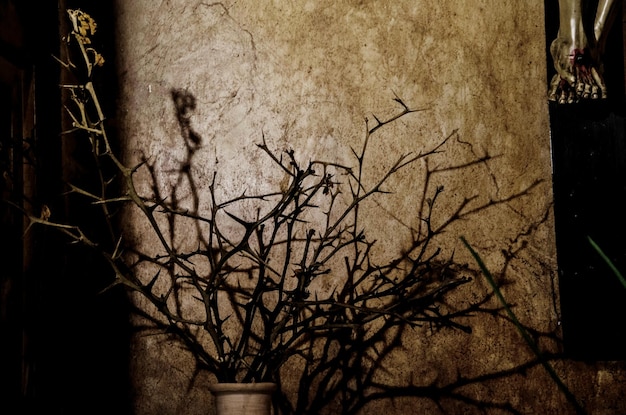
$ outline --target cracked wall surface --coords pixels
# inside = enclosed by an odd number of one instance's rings
[[[463,235],[485,260],[523,323],[534,329],[545,351],[558,352],[558,304],[552,206],[543,2],[505,0],[453,1],[401,0],[392,2],[362,1],[239,1],[138,0],[117,2],[118,72],[120,79],[120,124],[128,161],[151,160],[163,188],[174,184],[176,171],[185,157],[186,145],[181,139],[171,96],[173,90],[186,90],[197,99],[190,123],[200,141],[191,166],[196,181],[207,184],[219,167],[219,194],[232,197],[245,189],[267,190],[278,179],[256,147],[264,138],[272,149],[293,149],[300,159],[331,158],[344,165],[353,162],[352,150],[364,140],[365,123],[390,117],[400,108],[396,98],[417,111],[380,133],[370,145],[369,166],[375,173],[391,166],[400,154],[430,150],[447,137],[453,137],[437,155],[395,177],[389,186],[395,190],[364,212],[379,244],[378,256],[402,247],[422,221],[415,210],[437,186],[445,186],[434,221],[440,224],[459,211],[462,219],[450,224],[438,240],[445,252],[471,264],[472,260],[459,239]],[[510,322],[485,312],[469,322],[474,333],[416,331],[407,338],[404,348],[396,353],[390,371],[380,376],[401,385],[452,385],[452,394],[437,405],[430,398],[416,396],[370,403],[361,413],[506,413],[574,413],[571,407],[537,362]],[[133,352],[135,403],[137,414],[208,413],[208,376],[193,376],[193,361],[168,340],[157,336],[136,336]],[[560,362],[559,367],[596,413],[603,413],[603,389],[624,390],[623,374],[609,365],[603,369]],[[485,281],[478,279],[454,295],[460,306],[484,298],[491,291]],[[484,307],[497,308],[493,298]]]

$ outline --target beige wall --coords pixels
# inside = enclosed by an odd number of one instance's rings
[[[422,151],[431,148],[456,130],[459,135],[439,155],[404,172],[392,182],[396,191],[370,212],[372,228],[385,252],[401,246],[420,222],[411,212],[421,202],[426,169],[444,169],[431,177],[428,190],[444,184],[437,220],[444,221],[466,198],[474,198],[463,210],[468,216],[450,226],[437,242],[461,261],[472,262],[458,237],[465,236],[504,284],[503,290],[523,323],[543,333],[542,346],[547,351],[559,350],[550,334],[558,334],[558,303],[552,209],[543,1],[479,0],[315,1],[271,0],[210,2],[182,0],[118,1],[119,72],[121,82],[120,119],[129,159],[150,156],[166,186],[184,153],[170,97],[171,88],[186,88],[199,101],[191,123],[203,140],[194,160],[194,177],[208,179],[219,165],[221,191],[226,195],[264,187],[274,179],[255,146],[265,136],[271,148],[292,148],[304,158],[331,157],[348,164],[351,150],[363,140],[364,117],[387,117],[399,108],[392,99],[398,96],[410,107],[424,110],[403,118],[378,136],[371,153],[371,169],[387,168],[401,153]],[[398,352],[388,378],[403,383],[446,385],[462,378],[478,379],[453,391],[490,408],[509,404],[522,413],[564,414],[573,413],[563,396],[536,363],[524,372],[519,368],[534,359],[512,325],[502,319],[481,314],[469,321],[474,333],[418,331],[406,340],[406,349]],[[165,340],[157,337],[137,337],[133,355],[138,414],[207,414],[209,378],[202,375],[192,380],[192,362]],[[593,413],[604,414],[624,389],[624,375],[609,364],[598,372],[595,368],[558,361],[557,368]],[[429,399],[403,399],[372,404],[362,413],[442,413]],[[455,294],[460,305],[482,299],[490,290],[480,278]],[[480,413],[470,403],[446,399],[443,406],[452,413]],[[486,155],[493,157],[468,169],[445,171],[444,167],[461,164]],[[491,201],[497,202],[473,215],[470,211]],[[497,307],[494,300],[484,306]]]

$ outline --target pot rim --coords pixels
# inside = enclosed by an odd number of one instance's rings
[[[249,393],[271,393],[275,391],[277,387],[277,383],[267,382],[260,382],[256,383],[215,383],[209,385],[209,390],[213,393],[218,393],[222,394],[227,393],[242,393],[240,392]]]

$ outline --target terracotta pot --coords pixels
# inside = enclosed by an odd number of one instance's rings
[[[276,384],[272,383],[220,383],[210,385],[209,389],[215,398],[216,415],[271,415],[272,411],[271,402],[273,393],[276,389]]]

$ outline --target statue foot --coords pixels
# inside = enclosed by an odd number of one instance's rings
[[[598,66],[591,58],[590,52],[586,49],[585,51],[575,50],[572,56],[567,59],[571,61],[566,71],[559,74],[554,75],[551,81],[548,96],[549,100],[558,102],[559,104],[572,103],[576,103],[584,99],[603,99],[607,97],[607,91],[605,83]],[[564,69],[564,64],[560,69]]]

